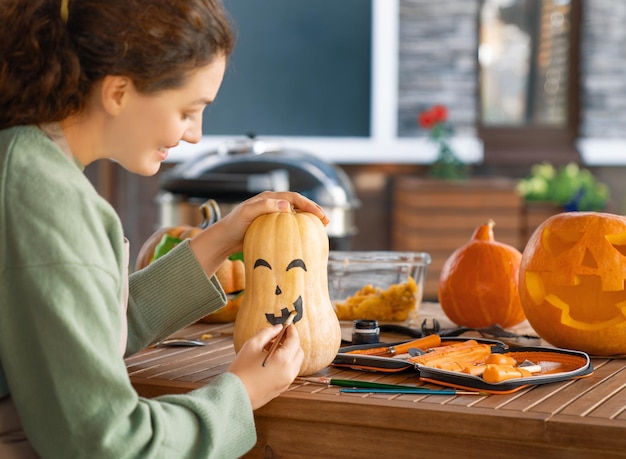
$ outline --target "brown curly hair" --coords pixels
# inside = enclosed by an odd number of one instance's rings
[[[182,86],[187,75],[193,70],[209,63],[218,55],[230,56],[234,45],[233,29],[220,0],[70,0],[67,23],[61,19],[61,0],[1,0],[0,5],[0,78],[0,129],[18,125],[58,121],[83,109],[86,98],[95,83],[108,75],[121,75],[131,78],[138,90],[146,94]]]

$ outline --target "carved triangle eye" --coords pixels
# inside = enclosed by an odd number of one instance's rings
[[[598,265],[595,258],[592,254],[587,248],[585,251],[584,257],[580,265],[590,268],[597,269]]]
[[[577,232],[573,234],[557,234],[549,229],[544,229],[542,236],[542,240],[543,246],[547,249],[551,256],[555,257],[566,251],[571,250],[580,238],[581,233]]]

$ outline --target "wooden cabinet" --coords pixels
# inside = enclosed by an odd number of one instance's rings
[[[508,178],[478,178],[461,181],[450,181],[412,177],[398,177],[393,181],[392,202],[392,250],[403,251],[422,251],[431,254],[432,262],[428,270],[424,290],[424,299],[437,300],[438,280],[443,264],[453,251],[468,241],[471,237],[475,228],[491,219],[495,221],[494,231],[496,240],[509,244],[521,250],[525,242],[525,229],[524,204],[515,187],[516,181]]]

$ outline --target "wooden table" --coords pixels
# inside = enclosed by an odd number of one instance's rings
[[[593,358],[595,373],[583,379],[536,386],[510,395],[432,395],[340,394],[338,388],[296,381],[285,393],[255,412],[259,442],[246,457],[283,458],[471,458],[587,458],[626,457],[626,359]],[[172,393],[183,393],[207,384],[212,378],[226,370],[234,355],[232,340],[232,324],[195,324],[176,335],[198,337],[204,334],[212,334],[209,346],[186,348],[150,348],[126,360],[132,383],[140,395],[150,397]],[[329,367],[317,374],[337,378],[411,384],[418,382],[414,373],[381,374]]]

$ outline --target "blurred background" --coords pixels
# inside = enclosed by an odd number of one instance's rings
[[[431,277],[436,275],[438,263],[471,235],[472,228],[490,217],[496,220],[496,235],[522,249],[537,220],[579,202],[580,195],[557,203],[520,187],[520,182],[549,169],[579,179],[582,171],[607,188],[602,210],[623,214],[626,207],[626,186],[623,177],[626,160],[626,55],[624,51],[626,3],[607,0],[324,0],[295,2],[288,0],[225,0],[237,29],[238,41],[216,103],[204,113],[204,140],[198,145],[180,145],[155,177],[136,177],[110,161],[89,166],[86,173],[120,214],[135,257],[142,243],[160,226],[191,218],[171,208],[213,197],[227,209],[245,197],[245,189],[236,189],[229,198],[227,188],[207,184],[218,169],[210,163],[220,154],[220,180],[225,183],[250,183],[250,177],[285,169],[276,187],[299,190],[317,199],[321,187],[335,199],[327,205],[342,210],[335,215],[345,248],[356,250],[408,250],[434,253]],[[467,170],[465,178],[437,179],[430,172],[441,151],[431,129],[419,123],[419,116],[435,105],[446,108],[446,144]],[[269,168],[253,155],[271,151],[278,156]],[[201,157],[211,160],[181,175],[181,167]],[[190,178],[189,187],[167,189],[172,180]],[[312,159],[300,161],[300,172],[290,159],[302,151]],[[242,154],[252,157],[236,170],[231,164]],[[547,214],[533,214],[539,203]],[[320,161],[319,172],[310,168]]]

